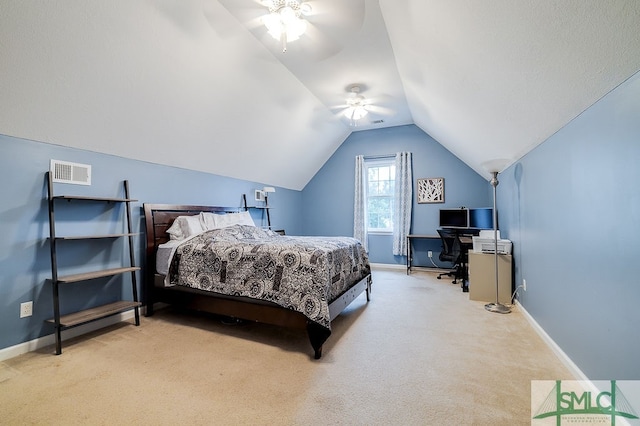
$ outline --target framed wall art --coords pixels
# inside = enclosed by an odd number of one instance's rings
[[[439,177],[437,178],[423,178],[417,179],[417,198],[418,203],[444,203],[444,178]]]

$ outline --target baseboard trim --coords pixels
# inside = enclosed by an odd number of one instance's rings
[[[135,317],[134,311],[129,311],[66,330],[62,330],[62,339],[63,341],[115,324]],[[35,351],[47,346],[55,344],[55,338],[54,334],[50,334],[20,344],[5,348],[0,350],[0,362],[30,352]],[[52,354],[56,351],[53,349]]]
[[[377,269],[398,270],[406,270],[406,265],[402,264],[391,264],[375,263],[371,263],[370,265],[372,269]]]
[[[407,268],[406,264],[393,264],[375,263],[371,263],[370,265],[372,269],[395,270],[402,270],[406,272]],[[415,266],[415,265],[411,267],[411,271],[414,272],[418,271],[422,272],[426,272],[439,273],[451,271],[451,268],[444,268],[428,266]]]
[[[544,330],[520,303],[516,299],[515,304],[532,327],[559,359],[570,371],[576,380],[590,381],[588,378],[570,358]]]

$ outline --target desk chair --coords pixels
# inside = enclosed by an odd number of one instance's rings
[[[463,291],[468,291],[468,288],[465,283],[467,278],[467,267],[466,252],[463,248],[459,235],[455,230],[443,228],[437,230],[442,242],[442,250],[439,256],[440,261],[453,263],[454,267],[452,270],[440,274],[436,277],[440,280],[442,276],[449,276],[454,278],[452,283],[456,284],[459,280]]]

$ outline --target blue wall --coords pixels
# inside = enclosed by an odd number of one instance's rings
[[[399,151],[411,151],[413,156],[413,177],[414,187],[412,223],[411,233],[434,235],[438,227],[439,209],[449,207],[489,207],[493,204],[491,187],[487,181],[415,125],[356,132],[352,133],[308,184],[304,189],[302,211],[306,221],[304,232],[310,235],[336,235],[353,236],[354,175],[355,157],[361,154],[367,156],[393,154]],[[445,177],[445,203],[431,204],[417,204],[415,189],[416,178]],[[406,264],[406,257],[392,255],[392,240],[390,235],[369,235],[369,258],[373,263],[396,264]],[[416,244],[415,264],[430,265],[425,251],[434,250],[434,262],[439,263],[437,257],[441,249],[440,242]]]
[[[640,249],[640,74],[636,74],[500,175],[498,191],[498,207],[501,217],[501,232],[514,242],[516,283],[526,279],[528,291],[520,293],[519,301],[550,336],[590,379],[640,379],[640,262],[638,258]]]
[[[640,138],[640,75],[635,75],[501,174],[498,193],[501,233],[514,242],[515,284],[527,279],[527,291],[519,294],[521,304],[590,379],[640,379],[637,361],[640,350],[640,263],[635,259],[640,251]],[[0,349],[52,333],[42,323],[52,315],[49,286],[44,283],[50,275],[44,172],[49,167],[49,158],[93,164],[94,184],[89,188],[73,186],[73,190],[109,195],[118,190],[122,179],[130,180],[132,196],[140,200],[134,207],[134,223],[139,231],[141,202],[240,205],[240,196],[264,185],[9,137],[0,136],[0,200],[0,233]],[[289,234],[326,235],[352,235],[354,157],[359,154],[369,155],[388,154],[406,150],[413,152],[414,180],[421,177],[445,177],[445,204],[414,204],[412,233],[433,233],[437,226],[437,211],[443,207],[478,207],[491,205],[491,188],[484,180],[417,127],[405,126],[396,128],[352,133],[302,192],[279,189],[270,199],[274,227],[286,229]],[[404,263],[404,258],[392,257],[390,237],[374,237],[371,242],[371,261],[378,263]],[[34,300],[34,317],[18,319],[20,301]],[[138,238],[136,258],[142,261],[142,242]]]
[[[50,252],[47,238],[49,234],[45,172],[49,167],[50,158],[92,165],[92,186],[59,184],[55,193],[97,196],[123,196],[122,180],[129,180],[131,196],[139,201],[132,205],[134,232],[144,232],[141,208],[143,203],[166,203],[207,205],[242,206],[242,194],[246,194],[250,205],[254,190],[270,183],[255,183],[175,168],[0,135],[0,233],[3,237],[0,246],[0,348],[5,348],[52,333],[53,328],[43,322],[53,317],[51,284],[46,280],[51,278]],[[303,222],[299,214],[301,192],[278,188],[268,199],[273,208],[271,218],[274,229],[284,228],[290,234],[301,234]],[[123,256],[122,250],[106,251],[95,248],[85,251],[72,249],[77,256],[77,264],[97,264],[96,269],[109,266]],[[104,222],[116,212],[101,214],[96,211],[88,211],[93,220],[89,223],[76,222],[72,216],[75,235],[95,234],[96,221]],[[97,304],[110,302],[119,290],[92,295],[90,284],[72,289]],[[135,239],[137,264],[144,266],[144,240],[142,234]],[[19,318],[20,303],[34,300],[33,317]],[[121,288],[129,276],[112,279],[107,285]],[[83,301],[78,296],[64,301],[69,308],[76,308]],[[257,212],[253,220],[261,224],[262,216]],[[143,282],[138,274],[138,284]]]

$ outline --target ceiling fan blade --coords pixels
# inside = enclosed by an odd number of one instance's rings
[[[374,94],[372,95],[367,97],[367,99],[371,104],[378,105],[383,105],[387,103],[393,103],[395,99],[394,97],[387,94]]]
[[[329,107],[329,109],[333,110],[338,109],[345,109],[349,107],[349,105],[347,104],[342,104],[338,105],[334,105]]]
[[[344,47],[344,45],[331,36],[331,34],[318,28],[315,24],[309,22],[305,34],[295,43],[299,43],[305,47],[304,51],[318,61],[332,57],[341,51]]]
[[[308,40],[308,49],[316,60],[323,60],[338,54],[345,46],[346,42],[357,36],[361,29],[364,22],[365,12],[364,0],[318,0],[305,2],[311,6],[311,12],[304,16],[308,23],[304,38]]]
[[[389,108],[376,105],[366,105],[365,109],[374,114],[380,115],[391,116],[395,115],[396,113],[394,110]]]
[[[304,16],[307,20],[322,28],[327,28],[333,31],[339,31],[358,32],[364,23],[365,11],[365,0],[311,0],[304,2],[311,7],[311,11]]]
[[[263,5],[261,1],[255,0],[248,1],[228,0],[218,0],[243,26],[252,31],[258,28],[264,28],[263,19],[262,21],[263,16],[270,14],[267,6]]]

